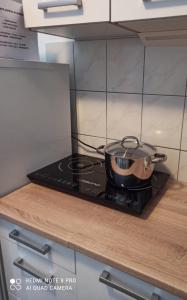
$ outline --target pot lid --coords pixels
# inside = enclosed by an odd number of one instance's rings
[[[154,146],[144,143],[140,142],[138,138],[133,136],[128,136],[119,141],[106,145],[105,150],[105,152],[109,154],[110,155],[115,156],[121,158],[132,159],[136,159],[143,158],[148,156],[152,156],[156,153],[156,149]]]

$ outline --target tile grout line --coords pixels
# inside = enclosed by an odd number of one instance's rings
[[[109,20],[113,20],[112,19],[112,1],[109,1]],[[110,22],[111,21],[109,21],[109,22]]]
[[[143,95],[144,90],[144,86],[145,72],[145,63],[146,51],[146,47],[144,47],[144,51],[143,64],[143,73],[142,88],[142,98],[141,113],[141,118],[140,133],[140,140],[142,140],[142,136],[143,124],[143,115],[144,99],[144,93]]]
[[[135,93],[131,92],[127,92],[107,91],[107,93],[110,94],[110,93],[112,94],[116,94],[133,95],[154,96],[171,97],[178,97],[183,98],[185,97],[185,93],[184,95],[179,95],[163,94],[158,94],[154,93],[154,94],[149,93],[145,93],[139,92],[141,93],[133,92]],[[83,89],[85,90],[79,89],[75,90],[78,92],[84,92],[101,93],[105,93],[106,91],[107,90],[89,90]],[[71,90],[73,90],[72,88]]]
[[[75,97],[74,102],[75,100],[75,105],[76,111],[75,109],[76,115],[76,128],[78,131],[77,116],[77,90],[76,75],[75,59],[75,40],[73,43],[73,61],[74,77],[74,83],[75,91],[74,89],[75,93]],[[77,141],[74,148],[73,144],[74,145],[75,142],[72,138],[72,151],[75,147],[76,149],[76,152],[78,152],[78,143]],[[72,131],[72,135],[74,134]]]
[[[182,124],[181,130],[180,143],[179,157],[178,161],[177,176],[177,180],[179,180],[180,166],[181,158],[181,154],[182,148],[181,150],[182,144],[183,135],[184,123],[184,118],[186,106],[187,90],[187,80],[186,78],[186,83],[185,94],[183,108]]]

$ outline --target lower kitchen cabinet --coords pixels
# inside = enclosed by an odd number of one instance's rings
[[[7,300],[20,300],[22,299],[18,298],[14,295],[9,293],[8,297],[10,298]]]
[[[42,236],[38,234],[25,229],[21,227],[6,221],[0,218],[0,236],[25,248],[40,256],[41,257],[45,258],[50,261],[75,274],[75,252],[71,249],[63,246]]]
[[[83,255],[77,253],[76,258],[77,267],[78,283],[77,281],[78,300],[94,300],[98,299],[105,300],[132,300],[137,299],[144,300],[142,299],[151,300],[182,300],[182,299],[172,295],[149,284],[143,281],[101,263],[95,260]],[[131,293],[131,296],[127,295]]]
[[[79,253],[46,239],[38,234],[28,231],[9,222],[0,220],[0,232],[2,252],[3,256],[8,293],[9,293],[9,300],[103,300],[174,300],[184,300],[173,295],[150,284],[111,267]],[[50,251],[45,251],[48,253],[37,253],[47,249],[45,245],[50,245]],[[11,235],[15,230],[19,231],[19,235],[15,237]],[[50,278],[50,285],[43,281]]]
[[[61,300],[59,299],[75,300],[77,299],[76,282],[76,278],[75,274],[68,271],[50,261],[35,254],[27,249],[9,241],[5,239],[1,239],[1,243],[4,262],[7,286],[9,294],[13,299],[30,300],[36,299],[37,300]],[[46,280],[50,280],[50,283],[46,283],[40,279]]]
[[[14,295],[9,293],[8,296],[8,300],[24,300],[20,298],[19,298]]]

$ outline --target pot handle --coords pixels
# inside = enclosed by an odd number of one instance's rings
[[[161,153],[157,153],[153,156],[155,157],[151,160],[153,164],[162,163],[160,162],[165,162],[167,159],[167,155]]]
[[[96,149],[97,153],[102,155],[105,156],[105,152],[104,151],[105,145],[102,145],[97,148]]]
[[[139,139],[137,137],[133,136],[127,136],[123,138],[121,142],[121,146],[124,148],[126,148],[124,144],[126,141],[132,141],[136,143],[136,147],[134,148],[138,148],[140,145]],[[128,148],[130,148],[129,146]]]

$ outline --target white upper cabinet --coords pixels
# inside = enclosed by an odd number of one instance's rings
[[[136,35],[139,33],[156,32],[170,32],[169,40],[173,39],[177,40],[181,39],[181,36],[176,38],[176,30],[187,30],[187,0],[101,0],[28,0],[23,0],[25,23],[26,27],[42,32],[75,39],[89,39],[121,37]],[[182,37],[186,38],[186,32],[182,31]],[[161,40],[165,39],[162,35]],[[165,36],[167,40],[168,35]]]
[[[24,11],[25,17],[25,21],[26,27],[56,26],[77,24],[92,23],[109,21],[109,0],[62,0],[28,0],[23,0]]]
[[[118,22],[122,26],[124,26],[132,30],[139,32],[164,31],[177,30],[187,29],[187,0],[125,0],[111,0],[111,22]]]
[[[25,22],[26,28],[33,28],[38,31],[76,39],[88,38],[107,37],[118,36],[133,35],[130,32],[113,24],[109,23],[110,19],[110,0],[50,0],[23,0],[23,5]]]

